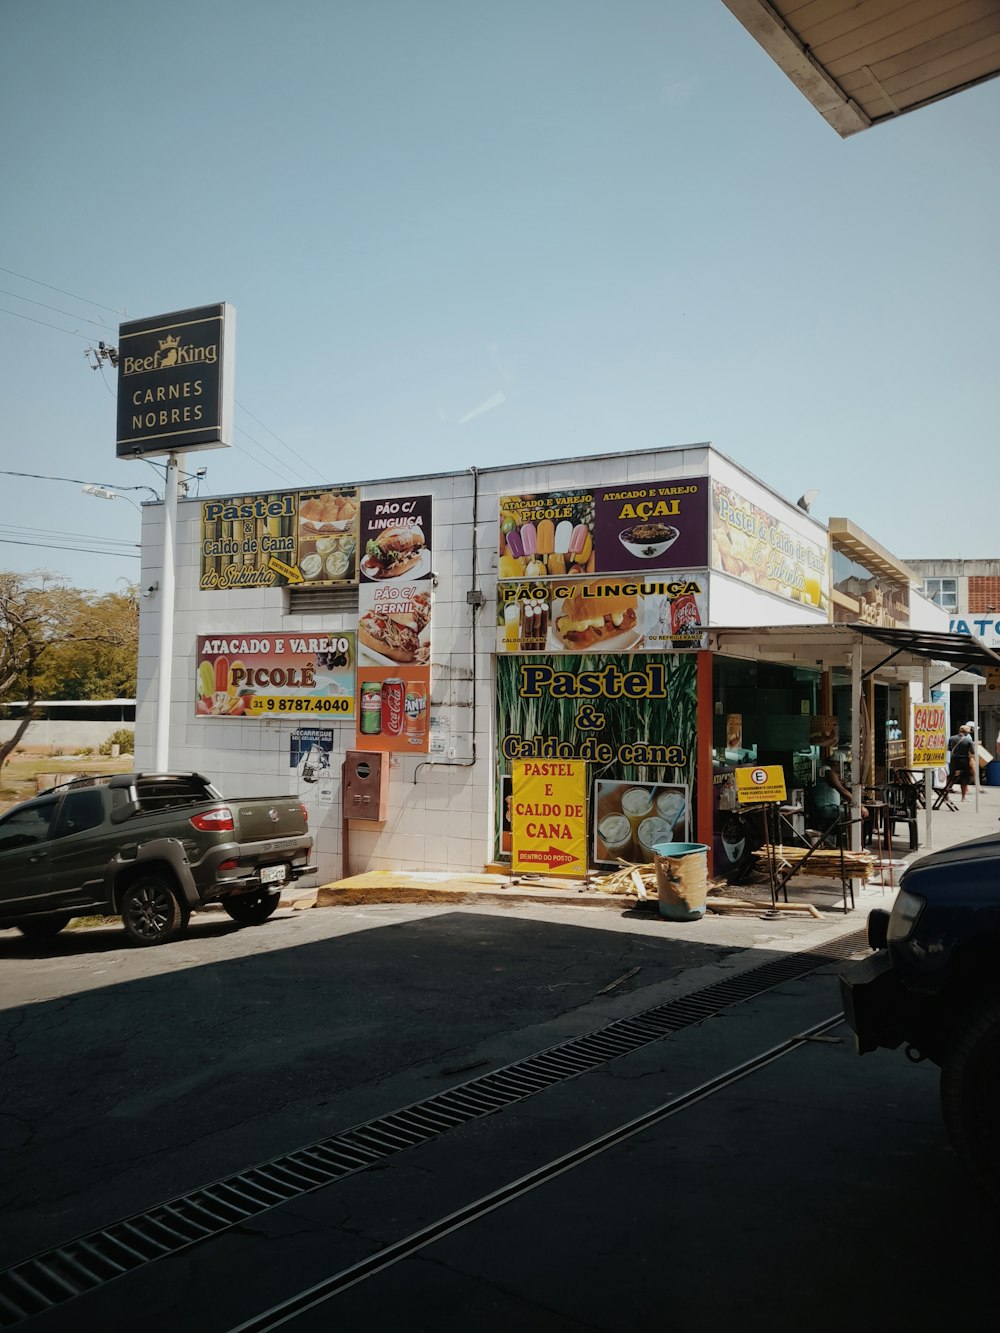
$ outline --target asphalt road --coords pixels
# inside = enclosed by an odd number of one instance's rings
[[[69,933],[44,951],[0,932],[0,1024],[7,1056],[0,1098],[0,1268],[189,1190],[738,972],[819,937],[807,923],[663,931],[660,921],[586,909],[364,908],[278,914],[262,928],[241,931],[217,917],[195,918],[189,938],[153,951],[127,950],[115,928]],[[843,1023],[829,1033],[424,1245],[293,1319],[289,1328],[551,1330],[871,1328],[885,1320],[916,1330],[991,1308],[997,1221],[970,1190],[943,1138],[933,1070],[887,1052],[857,1060]],[[747,1060],[839,1012],[835,967],[830,965],[309,1195],[30,1320],[31,1329],[227,1330]],[[840,929],[858,929],[860,919],[829,918]]]

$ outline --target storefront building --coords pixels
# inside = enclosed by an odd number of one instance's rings
[[[992,650],[1000,652],[1000,559],[958,559],[948,560],[919,558],[907,562],[921,583],[924,594],[946,613],[951,633],[974,636]],[[950,692],[949,707],[952,733],[961,724],[972,719],[978,708],[980,739],[989,751],[1000,754],[1000,680],[988,673],[985,686],[974,700],[971,688],[953,687]]]
[[[653,842],[712,837],[714,767],[745,759],[783,764],[790,787],[812,778],[830,716],[840,717],[837,673],[767,658],[768,627],[825,627],[848,601],[863,602],[861,586],[837,587],[827,527],[707,444],[282,492],[181,501],[179,509],[168,766],[203,772],[231,796],[298,792],[307,804],[322,878],[382,867],[477,872],[508,853],[510,777],[516,760],[585,760],[590,864],[650,859]],[[160,670],[155,595],[142,601],[136,742],[139,765],[150,765]],[[144,509],[142,586],[158,584],[162,508]],[[760,652],[718,658],[709,636],[719,626],[759,631]],[[903,709],[889,693],[873,702],[878,718]]]

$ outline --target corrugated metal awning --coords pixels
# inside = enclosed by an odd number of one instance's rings
[[[857,623],[853,624],[750,627],[712,627],[708,632],[709,648],[724,655],[824,669],[849,666],[855,653],[860,653],[863,674],[874,674],[881,680],[900,683],[921,681],[926,663],[938,663],[946,678],[957,684],[982,684],[982,674],[987,666],[1000,666],[1000,656],[972,636],[902,628],[886,628]]]
[[[870,639],[875,640],[896,650],[939,662],[946,662],[963,669],[984,672],[986,667],[1000,667],[1000,656],[976,637],[946,632],[937,632],[899,627],[888,628],[858,623],[850,627]]]

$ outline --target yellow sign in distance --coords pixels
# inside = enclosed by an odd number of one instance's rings
[[[737,799],[740,804],[784,802],[786,798],[784,771],[782,765],[752,765],[747,767],[740,767],[735,770]]]
[[[986,667],[985,672],[987,690],[1000,690],[1000,667]]]
[[[586,762],[581,760],[517,760],[512,763],[512,789],[511,812],[512,851],[511,867],[514,872],[585,877],[587,869]]]
[[[943,704],[910,702],[911,768],[931,768],[946,767],[948,760],[945,708]]]

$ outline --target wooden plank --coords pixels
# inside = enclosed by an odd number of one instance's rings
[[[810,34],[816,29],[847,11],[857,11],[862,10],[866,13],[875,7],[884,9],[887,3],[896,8],[907,0],[859,0],[826,0],[792,0],[788,3],[774,3],[768,0],[785,21],[804,39],[804,33],[808,30]]]
[[[946,0],[914,0],[908,11],[906,26],[866,25],[871,31],[858,30],[853,34],[812,48],[812,54],[835,80],[848,71],[867,65],[875,69],[880,61],[893,58],[919,45],[935,40],[958,27],[995,13],[997,0],[963,0],[958,5]]]
[[[1000,69],[1000,36],[992,42],[992,49],[984,43],[977,57],[941,73],[935,78],[929,78],[919,83],[913,84],[896,94],[896,100],[907,106],[915,106],[967,85],[997,74]]]
[[[972,48],[1000,32],[1000,6],[995,6],[991,13],[971,23],[965,24],[936,38],[902,52],[897,56],[880,61],[871,67],[874,74],[884,86],[891,87],[891,80],[915,69],[931,66],[936,60],[963,49]]]
[[[871,111],[874,106],[880,86],[891,99],[902,109],[989,74],[1000,70],[1000,14],[998,14],[995,33],[989,38],[981,39],[974,48],[958,50],[928,65],[914,68],[884,80],[875,69],[871,71],[878,83],[872,82],[867,69],[841,77],[841,85],[848,94]],[[977,73],[970,78],[969,69],[976,69]]]
[[[879,30],[879,24],[887,30],[898,31],[909,23],[908,12],[913,8],[914,0],[862,0],[862,2],[842,8],[808,22],[800,18],[796,26],[800,36],[814,52],[823,44],[851,38],[855,34],[863,34],[868,30]],[[942,8],[954,0],[934,0]],[[861,39],[865,44],[870,39],[864,34]]]
[[[900,112],[950,93],[967,84],[996,75],[1000,69],[1000,16],[997,18],[997,33],[991,39],[979,41],[974,49],[957,51],[934,65],[911,70],[885,81],[873,82],[867,69],[841,77],[841,87],[875,119],[890,113],[885,98],[890,98]]]

